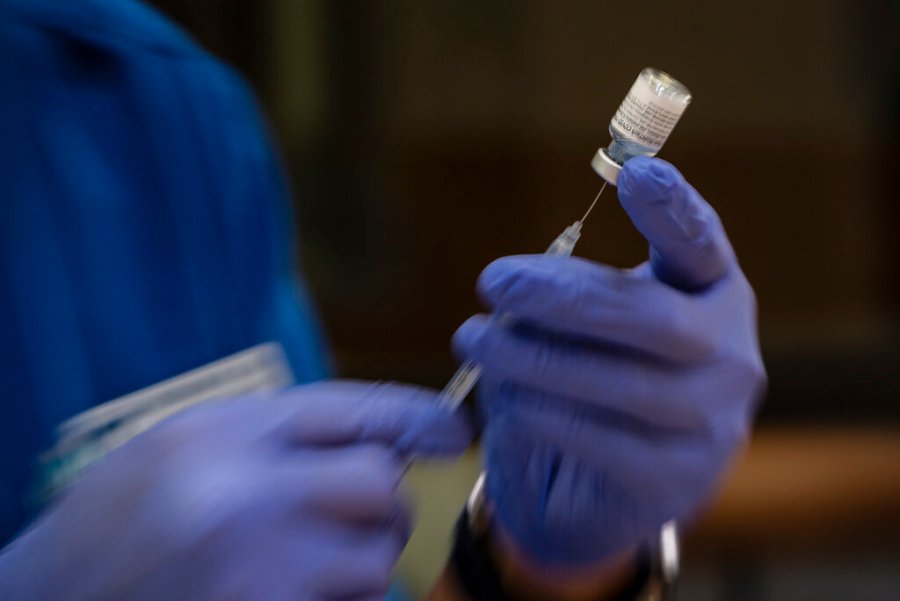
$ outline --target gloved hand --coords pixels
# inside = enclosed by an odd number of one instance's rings
[[[468,320],[456,333],[453,344],[461,357],[473,359],[485,368],[480,391],[487,475],[486,497],[493,506],[495,526],[530,557],[544,565],[578,566],[596,562],[656,538],[662,524],[672,518],[685,519],[693,515],[709,497],[732,456],[748,436],[754,411],[766,380],[757,340],[755,298],[715,212],[669,163],[656,159],[634,158],[625,165],[619,180],[619,200],[635,225],[651,245],[650,261],[632,270],[621,270],[577,258],[530,256],[505,257],[489,265],[479,278],[478,291],[491,310],[512,314],[516,319],[492,321],[481,315]]]
[[[418,389],[398,385],[331,382],[304,386],[277,393],[214,402],[185,412],[140,435],[89,470],[37,524],[0,555],[0,598],[22,600],[51,599],[65,601],[141,600],[200,601],[209,600],[384,599],[393,568],[409,536],[409,515],[398,489],[409,456],[457,455],[469,445],[470,433],[466,421],[439,408],[433,395]]]

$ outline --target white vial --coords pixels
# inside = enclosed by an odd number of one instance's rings
[[[610,122],[609,130],[612,140],[608,147],[599,149],[591,162],[593,169],[610,184],[615,185],[622,167],[626,161],[638,155],[653,156],[658,153],[691,100],[691,95],[687,87],[663,71],[652,68],[645,68],[641,72]]]

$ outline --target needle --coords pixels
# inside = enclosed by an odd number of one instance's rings
[[[591,212],[594,207],[605,189],[607,188],[608,182],[604,182],[604,183],[600,190],[587,210],[583,217],[581,218],[580,222],[583,223]]]

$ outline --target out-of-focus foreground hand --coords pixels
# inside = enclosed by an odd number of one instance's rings
[[[276,393],[209,403],[174,417],[118,449],[86,473],[38,523],[0,555],[0,598],[23,600],[210,600],[383,599],[390,583],[391,572],[409,536],[410,515],[398,488],[409,457],[461,454],[471,440],[467,422],[438,408],[433,394],[407,386],[336,381],[303,386]]]
[[[493,527],[541,567],[586,567],[650,541],[669,518],[690,519],[709,497],[732,456],[748,437],[755,408],[767,382],[757,340],[755,298],[715,212],[670,164],[657,159],[635,158],[627,163],[619,180],[619,199],[632,221],[651,245],[651,260],[632,270],[620,270],[581,259],[546,256],[503,257],[484,269],[477,288],[490,309],[515,316],[515,320],[491,321],[483,316],[472,317],[458,331],[453,342],[458,354],[485,367],[480,396],[487,473],[486,496],[493,509]]]

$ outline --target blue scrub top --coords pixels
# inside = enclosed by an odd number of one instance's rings
[[[26,516],[22,499],[38,453],[52,443],[53,430],[61,421],[90,407],[257,344],[275,339],[283,345],[299,382],[322,378],[329,370],[310,305],[295,272],[292,223],[283,176],[254,101],[243,82],[157,14],[133,0],[0,0],[0,376],[0,545],[23,526]]]

